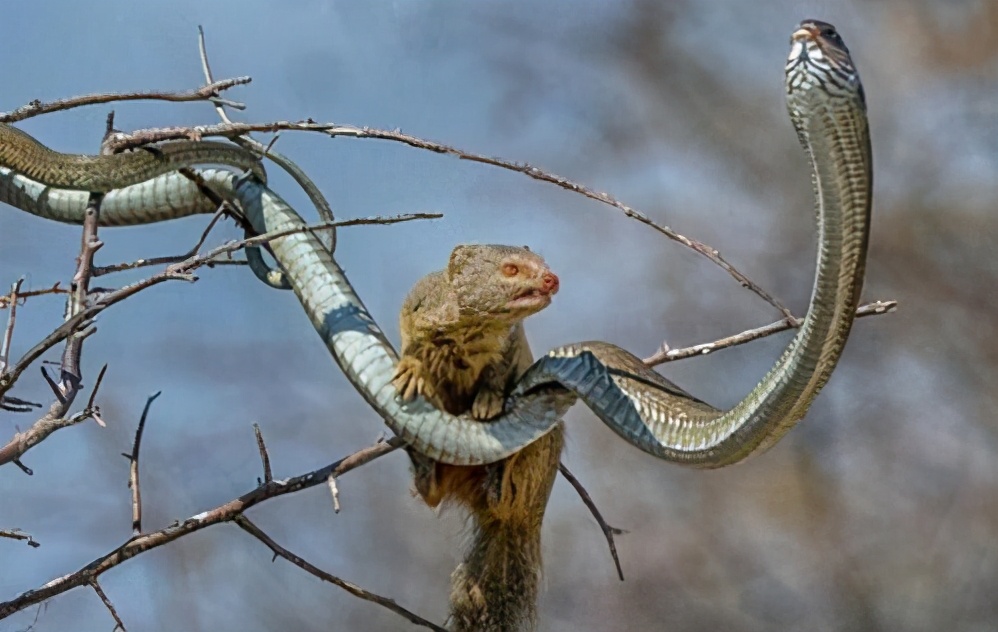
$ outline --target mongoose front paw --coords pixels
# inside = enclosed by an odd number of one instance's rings
[[[399,362],[392,382],[403,401],[410,401],[419,396],[427,398],[432,397],[431,388],[423,376],[423,368],[420,360],[410,357],[404,357]]]
[[[477,394],[474,400],[471,411],[473,418],[483,421],[491,419],[498,416],[503,412],[505,397],[501,392],[483,387]]]

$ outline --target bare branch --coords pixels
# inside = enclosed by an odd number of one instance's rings
[[[66,335],[58,340],[66,339],[66,343],[60,367],[60,378],[57,384],[42,367],[42,374],[55,395],[55,399],[46,414],[23,433],[17,432],[8,443],[0,448],[0,465],[13,461],[28,475],[33,472],[18,460],[29,449],[57,430],[95,417],[96,409],[89,406],[79,413],[67,418],[67,414],[81,388],[81,376],[79,365],[83,340],[95,330],[86,330],[87,321],[84,315],[91,310],[87,305],[88,293],[94,254],[102,245],[97,236],[101,196],[92,194],[87,209],[82,233],[80,254],[78,258],[71,291],[67,299],[66,319],[58,331],[65,328]],[[0,401],[28,365],[23,358],[10,370],[0,375]],[[79,325],[66,326],[77,320]],[[51,334],[45,340],[53,338]]]
[[[20,457],[33,447],[40,443],[57,430],[74,425],[93,418],[95,412],[90,409],[84,409],[68,417],[61,417],[52,415],[52,408],[59,406],[58,402],[51,407],[49,413],[39,419],[25,432],[17,432],[7,444],[0,447],[0,465],[13,462],[27,474],[32,474],[32,470],[19,461]]]
[[[102,195],[91,194],[83,225],[80,254],[77,260],[77,269],[74,275],[68,302],[67,317],[72,317],[86,309],[88,302],[89,286],[92,275],[94,253],[103,246],[97,235]],[[79,368],[83,337],[75,333],[67,339],[61,363],[61,388],[68,404],[72,404],[72,400],[79,388],[82,375]]]
[[[761,327],[744,331],[740,333],[711,342],[678,349],[671,349],[665,342],[658,352],[643,360],[646,365],[654,366],[668,362],[711,353],[717,350],[742,344],[800,326],[797,321],[792,325],[785,320],[781,320]],[[864,304],[857,308],[856,318],[890,313],[895,312],[898,304],[896,300],[887,300]]]
[[[254,423],[253,428],[259,453],[261,458],[264,476],[261,484],[268,484],[273,481],[273,477],[269,455],[265,444],[259,424]]]
[[[299,476],[263,485],[231,501],[160,530],[133,537],[112,551],[98,558],[76,571],[57,578],[35,589],[27,591],[6,602],[0,602],[0,620],[31,606],[78,587],[88,585],[103,573],[142,553],[169,543],[190,534],[220,523],[230,522],[250,508],[269,499],[300,491],[324,483],[330,474],[341,475],[393,451],[403,443],[400,439],[394,438],[372,445],[327,466]]]
[[[14,283],[9,294],[10,310],[7,323],[2,340],[0,340],[0,376],[6,371],[9,361],[9,352],[12,341],[13,332],[16,320],[16,311],[18,299],[20,298],[20,289],[24,281],[23,276]]]
[[[343,589],[352,595],[377,604],[388,609],[405,618],[412,623],[440,632],[446,632],[445,628],[440,627],[400,606],[393,600],[373,593],[322,570],[278,544],[245,516],[240,515],[234,519],[237,525],[266,545],[275,555],[283,558],[321,580],[329,582]]]
[[[105,427],[106,425],[99,413],[99,408],[95,403],[96,397],[108,367],[108,365],[104,364],[99,372],[86,407],[93,411],[93,418],[101,427]]]
[[[93,579],[90,584],[112,616],[116,623],[113,632],[117,632],[119,630],[126,632],[124,624],[113,605],[105,593],[97,580]]]
[[[615,544],[614,535],[623,535],[628,531],[610,526],[605,520],[589,494],[581,483],[563,463],[559,462],[559,471],[574,488],[599,525],[605,537],[620,580],[625,581]]]
[[[40,290],[30,290],[17,293],[17,299],[23,303],[25,299],[32,297],[50,294],[65,294],[69,291],[60,287],[60,282],[56,281],[51,287]],[[12,296],[8,294],[0,297],[0,309],[8,308],[12,301]]]
[[[8,530],[0,529],[0,538],[5,538],[26,541],[26,544],[33,548],[37,548],[41,546],[30,534],[25,533],[19,529],[10,529]]]
[[[12,412],[30,412],[34,409],[42,407],[43,404],[20,399],[15,397],[7,396],[0,400],[0,409]]]
[[[36,100],[8,113],[0,113],[0,123],[14,123],[34,116],[83,106],[123,101],[150,100],[177,102],[187,102],[211,100],[219,98],[220,93],[235,86],[248,84],[252,81],[251,77],[243,76],[215,82],[197,89],[183,92],[168,92],[158,91],[119,93],[99,93],[68,98],[46,103]],[[230,107],[244,109],[243,105],[237,103],[227,102]]]
[[[220,136],[231,138],[253,132],[276,132],[280,130],[307,131],[324,133],[332,137],[343,136],[356,138],[385,140],[402,143],[412,147],[497,167],[522,174],[534,179],[552,184],[615,208],[628,217],[648,226],[669,238],[695,251],[723,269],[744,287],[750,290],[777,309],[788,321],[797,322],[792,312],[779,301],[726,261],[716,249],[699,241],[684,236],[667,226],[656,223],[643,213],[617,200],[607,193],[595,191],[581,184],[530,165],[472,153],[446,145],[396,131],[329,123],[317,123],[311,120],[297,121],[280,121],[265,123],[228,123],[190,127],[171,127],[141,130],[117,136],[112,143],[117,151],[158,141],[193,137]]]
[[[139,460],[140,448],[145,426],[152,403],[160,396],[161,390],[147,398],[147,399],[136,430],[131,454],[122,454],[130,461],[129,484],[132,494],[132,527],[133,537],[142,534],[141,517],[142,508],[139,473]]]
[[[327,485],[329,489],[333,503],[334,513],[339,513],[341,509],[339,501],[339,492],[335,477],[331,474],[327,480]]]
[[[328,201],[313,180],[292,159],[271,150],[278,137],[277,133],[266,146],[246,134],[231,139],[243,147],[267,157],[291,176],[306,193],[317,212],[320,222],[333,222],[336,218]],[[208,58],[204,29],[199,25],[199,54],[205,79],[209,83],[215,81]],[[336,230],[330,230],[324,234],[316,235],[330,253],[334,252],[336,244]],[[216,112],[223,123],[231,124],[232,122],[225,110],[225,103],[217,99],[214,103]],[[270,277],[265,273],[264,278]]]

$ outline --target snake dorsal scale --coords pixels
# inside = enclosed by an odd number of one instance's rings
[[[0,123],[0,164],[32,180],[58,189],[81,190],[96,193],[105,193],[149,180],[182,168],[208,164],[220,164],[254,172],[261,178],[265,178],[258,156],[235,145],[208,141],[175,141],[137,149],[123,153],[104,155],[68,154],[54,151],[24,132],[7,124]]]

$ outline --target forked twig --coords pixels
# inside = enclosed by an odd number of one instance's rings
[[[625,581],[615,544],[614,535],[623,535],[628,531],[610,526],[605,520],[586,489],[568,468],[563,463],[559,462],[559,471],[573,487],[598,523],[606,539],[620,581]]]

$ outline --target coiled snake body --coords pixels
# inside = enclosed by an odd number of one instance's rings
[[[811,164],[820,237],[815,279],[808,312],[800,329],[771,370],[746,397],[729,411],[720,411],[687,394],[623,349],[600,341],[561,346],[539,359],[517,384],[500,419],[484,423],[443,413],[421,400],[402,405],[391,383],[397,356],[328,250],[308,231],[272,240],[272,251],[316,329],[351,382],[394,431],[432,459],[458,465],[477,465],[501,460],[549,431],[578,398],[625,440],[665,460],[703,467],[718,467],[739,461],[773,444],[801,419],[835,367],[849,333],[863,282],[871,208],[872,167],[863,91],[846,46],[830,24],[805,20],[792,35],[786,74],[788,111]],[[198,212],[210,212],[193,183],[174,174],[109,193],[101,206],[103,223],[137,224]],[[206,173],[206,183],[224,196],[236,199],[255,229],[261,233],[304,226],[304,222],[279,196],[252,179],[214,171]],[[0,169],[0,199],[29,212],[68,222],[82,222],[87,194],[60,190],[52,182],[35,182],[14,170]]]
[[[221,164],[253,171],[265,182],[265,174],[257,156],[235,145],[216,142],[177,141],[139,148],[131,152],[105,155],[88,155],[66,154],[54,151],[20,130],[0,122],[0,164],[31,179],[55,188],[102,193],[140,183],[181,168],[202,164]]]

